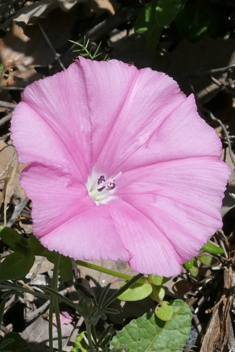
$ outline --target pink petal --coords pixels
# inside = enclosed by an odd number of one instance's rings
[[[32,200],[33,206],[32,214],[33,222],[33,230],[35,235],[40,238],[46,235],[56,228],[67,222],[73,217],[91,208],[95,207],[95,203],[89,196],[86,187],[68,174],[57,168],[52,168],[35,164],[30,164],[22,173],[20,183],[25,190],[28,197]],[[67,237],[69,233],[66,231]]]
[[[220,210],[226,182],[230,173],[230,168],[222,162],[212,157],[203,157],[201,158],[191,158],[166,162],[137,169],[123,174],[119,180],[117,195],[124,201],[128,203],[151,220],[154,224],[170,242],[180,258],[182,264],[197,255],[201,247],[216,230],[222,227]]]
[[[79,170],[64,145],[63,141],[58,136],[38,114],[29,106],[24,102],[22,102],[15,108],[11,124],[12,133],[11,137],[18,152],[18,161],[21,163],[35,162],[61,169],[68,172],[68,170],[76,175],[79,175]]]
[[[110,206],[101,204],[75,216],[68,221],[63,223],[58,227],[53,230],[41,239],[42,244],[50,250],[55,250],[64,255],[69,256],[75,259],[90,260],[94,260],[99,259],[116,261],[120,259],[127,262],[130,258],[130,254],[122,242],[119,234],[112,219],[112,210]]]
[[[150,137],[146,143],[140,148],[133,153],[129,159],[126,159],[119,169],[115,170],[114,173],[116,172],[129,170],[143,166],[158,163],[164,161],[187,158],[208,156],[220,158],[222,154],[222,148],[221,143],[214,129],[207,125],[203,119],[199,117],[193,95],[191,95],[183,100],[185,101],[175,109],[163,122],[155,126]],[[157,116],[156,121],[159,120]]]
[[[81,181],[86,182],[87,178],[91,171],[91,126],[89,116],[89,107],[87,102],[86,89],[86,84],[82,72],[78,69],[78,65],[74,63],[65,71],[39,81],[35,82],[26,88],[23,95],[23,100],[41,119],[47,125],[47,129],[52,130],[59,140],[58,144],[62,145],[64,149],[63,154],[68,153],[79,170],[77,174]],[[12,130],[14,134],[21,120],[24,121],[22,114],[22,110],[16,111],[13,120]],[[28,138],[28,132],[25,127],[25,133],[21,132],[20,136],[16,135],[14,139],[14,144],[18,145],[22,143],[26,144],[28,142],[22,140]],[[43,137],[42,141],[37,137],[34,144],[41,142],[46,143],[47,152],[50,152],[47,139]],[[33,129],[35,114],[32,114],[30,123]],[[30,157],[30,152],[31,144],[28,143],[28,152]],[[27,159],[27,155],[25,152],[24,159]],[[19,142],[16,138],[20,138]],[[35,155],[35,162],[37,160]]]
[[[178,275],[181,271],[181,265],[182,261],[169,240],[167,238],[152,221],[148,215],[122,200],[112,201],[109,208],[112,208],[112,215],[116,230],[121,238],[131,257],[129,263],[134,270],[148,275],[149,273],[168,276]]]
[[[110,176],[115,174],[115,170],[123,171],[120,168],[125,161],[149,139],[152,134],[172,113],[185,99],[185,95],[181,92],[177,83],[165,74],[147,69],[138,70],[134,67],[115,60],[107,62],[93,62],[80,58],[80,67],[82,68],[87,86],[87,95],[89,103],[91,122],[92,120],[92,128],[93,164],[97,160],[96,167],[97,171],[105,173]]]

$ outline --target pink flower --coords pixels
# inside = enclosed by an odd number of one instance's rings
[[[67,325],[71,323],[73,320],[72,316],[67,312],[66,311],[62,311],[60,314],[60,320],[61,326],[63,325]],[[52,321],[55,326],[57,326],[57,323],[55,314],[53,314],[53,319]]]
[[[19,162],[29,164],[22,174],[20,183],[33,203],[32,213],[34,232],[45,247],[76,259],[98,259],[129,262],[131,267],[138,272],[172,276],[181,273],[181,264],[191,259],[214,232],[222,226],[220,208],[230,170],[226,164],[219,160],[221,153],[221,143],[215,131],[199,117],[193,95],[186,97],[173,79],[164,74],[147,68],[141,70],[118,61],[94,62],[81,58],[65,71],[34,83],[25,89],[22,102],[16,107],[12,121],[12,138],[18,153]]]

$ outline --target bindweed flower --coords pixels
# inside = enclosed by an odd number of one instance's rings
[[[19,163],[29,163],[22,173],[21,184],[33,205],[32,215],[34,233],[49,250],[55,250],[66,256],[78,259],[125,261],[135,270],[142,273],[172,276],[181,273],[181,264],[191,259],[222,224],[220,209],[230,169],[220,158],[222,152],[221,143],[215,131],[202,120],[198,114],[193,95],[186,97],[174,80],[163,73],[156,72],[148,68],[139,70],[135,67],[118,61],[97,62],[81,58],[65,71],[31,84],[25,89],[22,102],[16,107],[12,120],[12,139],[18,153]]]

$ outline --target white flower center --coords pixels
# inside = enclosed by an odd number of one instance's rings
[[[99,175],[96,173],[92,173],[92,174],[88,179],[86,186],[88,190],[88,192],[91,198],[95,201],[97,205],[100,204],[105,204],[112,199],[116,198],[115,197],[114,195],[116,184],[115,182],[118,177],[121,176],[122,172],[119,172],[117,175],[106,180],[105,176],[103,175]]]

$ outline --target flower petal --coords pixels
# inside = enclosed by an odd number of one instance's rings
[[[33,163],[25,168],[21,175],[20,184],[25,190],[28,197],[32,200],[33,208],[32,213],[34,234],[38,237],[43,237],[62,224],[65,223],[74,216],[94,207],[95,207],[95,203],[89,196],[86,187],[68,174],[57,168],[52,168]]]
[[[23,94],[23,100],[29,107],[37,113],[48,127],[56,134],[67,153],[69,153],[75,164],[79,169],[77,176],[80,174],[80,181],[86,182],[87,178],[91,171],[91,126],[89,116],[89,110],[86,93],[86,84],[82,73],[77,64],[73,63],[67,70],[50,77],[35,82],[26,88]],[[22,114],[20,115],[16,112],[16,116],[13,116],[13,120],[23,119]],[[25,127],[25,133],[20,135],[28,139],[28,132]],[[33,115],[29,124],[34,127],[34,117]],[[15,130],[16,121],[12,128],[13,134]],[[30,152],[31,145],[29,143],[28,151]],[[17,143],[16,137],[14,143]]]
[[[202,246],[215,231],[222,227],[220,210],[226,182],[230,173],[230,168],[221,161],[211,158],[201,157],[203,158],[191,158],[166,162],[137,169],[123,174],[118,181],[117,196],[137,209],[151,220],[171,243],[180,257],[183,264],[197,254]]]
[[[11,124],[11,128],[12,132],[11,137],[18,153],[18,161],[21,163],[35,162],[54,167],[63,169],[65,171],[71,170],[69,171],[77,176],[79,174],[79,170],[76,164],[74,164],[73,160],[64,145],[62,141],[41,117],[29,106],[24,101],[15,108]]]
[[[87,98],[89,102],[90,115],[92,123],[92,163],[96,163],[96,171],[105,173],[107,177],[113,175],[114,170],[120,170],[122,163],[144,144],[150,137],[155,129],[159,127],[185,99],[185,95],[181,92],[177,83],[165,74],[147,69],[137,70],[134,66],[130,66],[116,60],[111,60],[108,62],[91,62],[80,57],[79,67],[83,70],[87,88]]]
[[[171,276],[180,274],[182,269],[181,266],[182,260],[178,255],[170,242],[157,226],[155,225],[147,215],[122,200],[112,201],[109,208],[112,208],[112,215],[116,230],[125,246],[130,253],[131,257],[129,263],[134,270],[141,273],[146,274],[152,273],[162,276]]]
[[[215,131],[198,115],[196,106],[194,96],[190,95],[182,104],[169,115],[167,119],[153,130],[151,135],[147,142],[143,144],[140,148],[133,153],[130,158],[126,159],[120,168],[115,170],[114,173],[134,169],[139,167],[164,161],[180,159],[194,157],[211,156],[219,158],[222,154],[222,148],[221,143]]]
[[[64,255],[69,256],[75,259],[90,260],[100,260],[98,259],[116,261],[120,259],[126,262],[131,258],[129,252],[123,244],[118,233],[117,232],[112,219],[112,212],[109,206],[105,205],[99,205],[76,216],[55,229],[41,239],[42,244],[50,250],[55,250]]]

